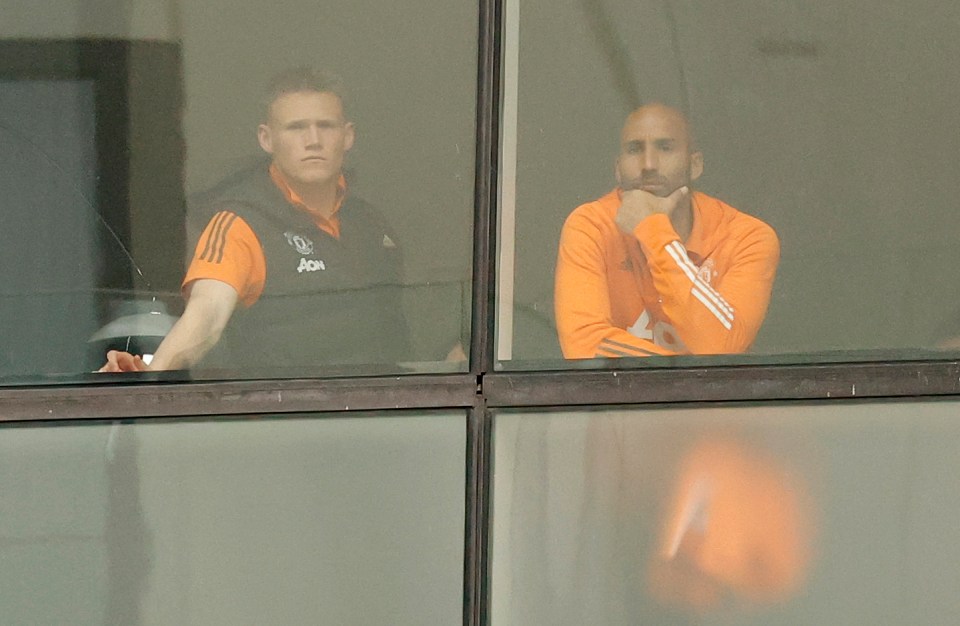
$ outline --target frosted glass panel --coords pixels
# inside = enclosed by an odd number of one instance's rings
[[[5,428],[0,431],[0,464],[4,477],[0,507],[0,602],[6,623],[241,624],[454,624],[462,618],[465,416],[455,414],[382,417],[253,419],[192,423]]]
[[[960,404],[946,402],[900,403],[532,413],[498,413],[495,424],[492,542],[492,624],[864,624],[949,623],[955,620],[960,558],[955,522],[960,512],[960,488],[952,478],[960,471]]]

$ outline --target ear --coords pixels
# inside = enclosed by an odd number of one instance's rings
[[[258,141],[261,148],[269,154],[273,154],[272,143],[272,137],[270,129],[267,124],[259,124],[257,131]]]
[[[698,151],[690,154],[690,180],[693,181],[697,180],[702,174],[704,165],[702,152]]]
[[[615,162],[614,167],[615,178],[618,186],[622,183],[621,177],[620,168],[620,157],[618,156]]]
[[[344,129],[345,129],[344,151],[349,151],[353,146],[355,139],[355,128],[353,122],[346,122]]]

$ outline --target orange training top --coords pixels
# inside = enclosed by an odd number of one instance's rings
[[[630,236],[620,231],[614,220],[621,201],[621,191],[616,189],[597,200],[577,207],[566,220],[561,235],[555,281],[555,309],[560,342],[565,358],[738,353],[749,348],[765,316],[779,258],[779,243],[774,230],[763,222],[701,192],[692,193],[693,225],[689,240],[682,243],[665,213],[645,217]]]
[[[200,279],[214,279],[227,283],[237,291],[240,301],[248,307],[255,303],[261,294],[266,280],[266,263],[260,242],[248,224],[234,213],[224,210],[214,215],[199,238],[193,257],[182,284],[182,289],[186,290],[193,281]],[[338,183],[338,193],[334,211],[330,218],[326,218],[307,206],[289,185],[277,167],[272,163],[269,170],[271,178],[291,205],[310,214],[318,228],[338,239],[340,223],[338,212],[346,195],[346,182],[341,174]]]

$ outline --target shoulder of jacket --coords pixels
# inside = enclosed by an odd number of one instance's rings
[[[365,228],[376,230],[380,230],[393,235],[393,230],[390,222],[379,208],[367,201],[359,197],[348,195],[340,209],[341,221],[351,221]]]
[[[261,164],[231,174],[209,190],[195,194],[188,199],[188,217],[194,221],[208,221],[220,211],[229,211],[242,216],[256,209],[256,205],[267,203],[272,200],[269,194],[272,183],[266,170]]]
[[[750,234],[760,238],[767,238],[778,239],[776,232],[771,226],[759,218],[753,215],[736,208],[729,204],[717,198],[704,194],[700,195],[707,199],[720,214],[720,220],[729,230],[744,234]]]
[[[588,222],[599,226],[605,224],[613,224],[613,219],[618,201],[614,190],[604,196],[582,204],[575,208],[566,218],[566,223],[581,223]]]

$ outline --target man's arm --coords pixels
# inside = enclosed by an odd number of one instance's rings
[[[107,354],[107,362],[99,371],[108,372],[161,370],[185,369],[193,366],[217,343],[236,306],[238,299],[237,291],[227,283],[212,279],[200,279],[192,282],[188,300],[183,314],[159,346],[149,366],[138,357],[125,352],[111,351]]]
[[[735,235],[740,238],[735,244],[732,258],[727,268],[712,284],[699,276],[699,268],[690,260],[684,247],[666,215],[652,215],[638,224],[633,230],[644,254],[665,314],[690,352],[694,354],[718,354],[743,352],[750,347],[764,319],[769,302],[779,257],[779,243],[773,229],[759,221],[751,228]]]
[[[186,368],[195,364],[215,345],[239,300],[249,307],[258,299],[265,281],[265,262],[259,240],[245,221],[230,210],[220,210],[212,217],[198,240],[193,257],[184,280],[184,294],[187,301],[185,312],[161,343],[149,366],[139,357],[118,351],[110,351],[101,372],[123,372]]]
[[[560,343],[565,358],[584,358],[630,356],[670,355],[675,353],[656,345],[653,341],[638,338],[622,328],[613,325],[609,289],[604,262],[602,225],[582,215],[575,213],[567,220],[562,230],[557,262],[555,289],[555,310]]]

